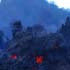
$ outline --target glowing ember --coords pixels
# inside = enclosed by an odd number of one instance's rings
[[[13,59],[17,59],[17,58],[16,54],[14,54],[10,57]]]
[[[37,56],[36,59],[36,63],[41,64],[43,61],[43,56]]]

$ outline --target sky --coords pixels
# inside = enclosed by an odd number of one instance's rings
[[[46,0],[2,0],[0,4],[0,29],[4,30],[6,33],[9,33],[11,29],[10,30],[11,27],[10,26],[14,21],[19,20],[22,22],[23,26],[31,26],[35,24],[41,24],[46,27],[48,31],[55,32],[61,25],[62,24],[64,23],[67,16],[70,15],[70,12],[69,12],[66,10],[62,8],[60,8],[56,5],[53,3],[52,4],[47,2]],[[55,0],[57,1],[59,0]]]
[[[0,0],[0,4],[2,1],[3,0]]]
[[[45,0],[49,2],[49,3],[53,3],[59,7],[59,8],[70,9],[70,0]]]

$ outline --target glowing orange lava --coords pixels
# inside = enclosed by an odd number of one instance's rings
[[[17,59],[17,58],[16,54],[12,54],[14,55],[11,55],[12,60],[13,59]]]
[[[42,64],[43,60],[43,56],[37,56],[36,59],[36,63],[41,64]]]

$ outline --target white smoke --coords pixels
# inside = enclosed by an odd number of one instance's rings
[[[45,0],[49,2],[49,3],[53,3],[59,7],[59,8],[70,9],[70,0]]]

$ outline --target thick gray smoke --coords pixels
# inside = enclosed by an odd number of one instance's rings
[[[68,14],[69,16],[69,12],[65,11],[67,10],[60,9],[56,6],[54,4],[50,4],[44,0],[3,0],[1,4],[0,5],[0,29],[2,29],[7,31],[8,29],[7,30],[5,28],[9,28],[9,26],[11,22],[19,19],[20,20],[21,20],[24,26],[30,26],[34,24],[38,24],[36,23],[42,24],[46,27],[48,31],[52,31],[55,32],[57,28],[59,28],[61,24],[62,24],[65,22],[65,18],[66,18]]]

